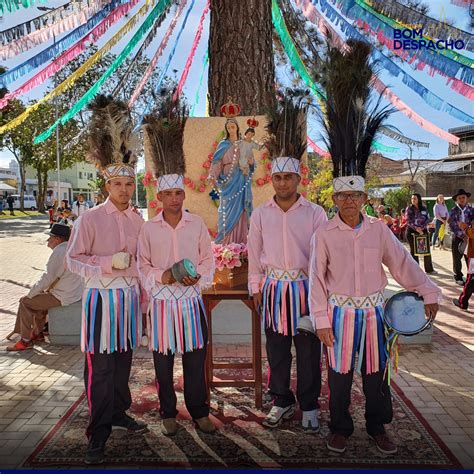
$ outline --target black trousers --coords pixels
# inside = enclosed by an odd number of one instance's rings
[[[463,254],[459,250],[459,244],[464,240],[454,235],[452,242],[452,248],[453,270],[454,280],[462,280],[463,278],[462,263],[464,257],[467,265],[467,260]]]
[[[383,370],[369,375],[365,374],[365,360],[363,360],[362,367],[362,371],[363,391],[366,399],[365,410],[366,429],[368,434],[372,436],[385,433],[384,424],[389,424],[392,420],[393,414],[390,390]],[[328,367],[328,381],[330,393],[329,398],[330,420],[329,426],[331,433],[340,434],[348,438],[353,433],[354,429],[353,421],[349,412],[349,408],[351,401],[351,390],[353,378],[353,370],[346,374],[339,373]]]
[[[125,413],[131,406],[131,394],[128,385],[132,362],[133,351],[131,349],[123,352],[86,354],[85,359],[84,377],[86,393],[88,398],[90,418],[86,433],[89,439],[106,441],[111,433],[112,423],[124,417]],[[99,347],[102,316],[102,309],[101,298],[98,299],[94,336],[94,346]]]
[[[269,328],[265,328],[267,357],[270,369],[269,386],[269,394],[273,399],[275,406],[286,407],[295,403],[295,397],[290,387],[292,357],[291,348],[294,341],[296,352],[297,378],[296,396],[302,411],[310,411],[320,407],[318,401],[321,390],[321,345],[319,340],[316,336],[304,334],[291,335],[291,321],[288,317],[288,337]],[[289,296],[287,296],[287,314],[290,314],[290,305]]]
[[[467,309],[468,309],[469,305],[469,300],[474,292],[474,274],[468,274],[467,279],[462,292],[459,298],[459,302],[462,308]]]
[[[410,252],[415,261],[419,264],[419,258],[415,254],[415,235],[418,235],[418,233],[412,229],[408,228],[407,233],[407,239],[409,243],[410,247]],[[434,271],[431,254],[424,256],[424,268],[426,273],[430,273]],[[430,245],[430,239],[428,231],[424,231],[423,234],[428,236],[428,249]]]
[[[209,416],[209,406],[207,402],[207,392],[205,368],[206,352],[206,347],[208,340],[207,324],[204,316],[201,311],[201,324],[204,344],[204,348],[188,352],[182,353],[182,358],[184,381],[184,396],[186,407],[188,411],[193,419],[197,419]],[[153,355],[156,379],[158,384],[158,393],[160,404],[160,414],[162,419],[171,418],[175,418],[178,413],[176,408],[177,400],[176,394],[174,389],[173,374],[174,360],[175,356],[170,352],[164,354],[157,351],[153,351]]]

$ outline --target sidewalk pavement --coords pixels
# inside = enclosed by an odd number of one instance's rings
[[[41,343],[32,350],[19,353],[7,353],[4,348],[10,343],[4,339],[13,327],[18,301],[41,274],[51,251],[45,245],[48,220],[29,218],[0,223],[0,254],[2,265],[0,282],[0,469],[18,468],[83,391],[83,356],[78,348]],[[435,326],[432,345],[401,346],[399,372],[393,378],[436,432],[458,458],[465,469],[474,469],[474,309],[464,313],[451,305],[451,298],[460,295],[461,288],[455,284],[451,276],[451,255],[450,251],[434,250],[433,257],[438,274],[432,278],[443,288],[444,298]],[[212,315],[216,356],[250,356],[250,320],[243,305],[221,303]],[[391,279],[387,290],[396,291],[401,288]],[[149,357],[148,352],[140,348],[136,357]]]

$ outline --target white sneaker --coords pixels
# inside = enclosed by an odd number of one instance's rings
[[[269,428],[273,428],[279,426],[284,419],[287,420],[292,418],[295,412],[295,406],[294,404],[287,407],[282,408],[274,405],[262,423],[264,427],[265,426]]]
[[[305,431],[309,431],[314,433],[319,432],[320,428],[318,418],[318,411],[319,410],[315,409],[314,410],[306,411],[302,411],[302,426]]]

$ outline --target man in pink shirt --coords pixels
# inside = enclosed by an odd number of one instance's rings
[[[132,361],[133,349],[141,344],[142,332],[142,314],[140,306],[140,294],[136,256],[138,236],[143,223],[142,218],[134,212],[130,204],[135,188],[134,159],[128,141],[132,127],[131,120],[125,104],[99,96],[92,106],[90,159],[98,162],[106,183],[105,187],[109,195],[105,203],[95,207],[83,215],[76,221],[68,247],[67,264],[70,271],[83,276],[85,283],[83,302],[81,337],[81,347],[86,356],[84,374],[90,417],[86,433],[89,440],[85,461],[88,465],[103,463],[105,446],[112,429],[118,429],[138,433],[146,431],[146,425],[135,420],[126,414],[131,405],[131,396],[128,384]],[[103,136],[109,131],[104,124],[118,129],[112,135],[122,137],[122,143],[104,140]],[[109,143],[115,144],[119,149],[109,149]]]
[[[379,450],[386,454],[394,454],[397,449],[385,432],[384,425],[392,421],[392,408],[390,390],[384,373],[387,360],[383,322],[384,289],[388,282],[382,264],[388,267],[395,280],[410,291],[414,291],[424,298],[426,314],[435,315],[438,310],[438,301],[441,291],[419,267],[408,252],[383,222],[375,218],[364,216],[360,211],[367,198],[362,177],[352,177],[335,178],[333,198],[339,209],[339,213],[316,234],[312,244],[312,260],[310,279],[310,306],[318,337],[327,348],[329,367],[328,379],[330,392],[330,435],[327,442],[328,449],[340,453],[346,450],[346,440],[353,432],[353,423],[349,412],[350,396],[354,368],[362,373],[363,387],[366,398],[366,428],[369,435],[374,439]],[[347,184],[351,180],[358,184]],[[357,366],[355,358],[358,352]]]
[[[206,316],[200,290],[212,284],[214,272],[214,260],[209,232],[201,217],[183,211],[184,193],[184,159],[181,146],[175,145],[170,151],[166,147],[175,140],[182,145],[182,136],[173,135],[173,140],[163,139],[169,130],[184,130],[185,117],[180,116],[183,109],[177,104],[169,103],[170,110],[163,114],[166,120],[166,126],[162,127],[161,117],[144,121],[145,143],[159,143],[164,153],[161,157],[157,156],[157,148],[144,147],[157,179],[158,199],[162,202],[163,211],[155,217],[144,224],[139,238],[138,265],[141,281],[151,298],[147,318],[149,348],[153,355],[160,405],[160,413],[163,420],[163,433],[168,436],[174,436],[178,429],[176,418],[178,412],[176,408],[177,401],[173,380],[174,354],[182,354],[184,378],[184,396],[186,407],[199,430],[211,434],[216,430],[209,417],[205,371],[206,347],[208,339]],[[185,276],[181,281],[176,281],[171,268],[184,259],[188,259],[198,274]],[[164,168],[172,174],[163,174]]]
[[[321,382],[320,356],[321,352],[320,341],[313,335],[299,334],[297,330],[301,317],[309,314],[308,301],[308,273],[311,238],[327,220],[324,210],[319,206],[311,203],[298,193],[297,189],[300,182],[300,159],[305,147],[295,145],[293,157],[277,157],[272,160],[272,182],[276,195],[255,210],[252,214],[248,239],[249,265],[249,290],[253,295],[256,310],[261,313],[266,336],[266,348],[270,372],[269,381],[269,392],[275,402],[262,425],[271,428],[279,426],[283,420],[292,418],[295,412],[295,397],[290,388],[291,365],[292,361],[291,347],[293,341],[296,349],[297,369],[297,397],[302,413],[302,424],[304,429],[315,432],[319,430],[318,413]],[[287,122],[298,113],[292,115],[293,107],[283,100]],[[292,142],[297,142],[299,137],[296,132],[291,138]],[[272,130],[272,137],[281,135]],[[298,128],[289,126],[294,132]]]

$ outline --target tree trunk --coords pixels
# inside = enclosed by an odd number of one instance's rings
[[[221,106],[225,103],[230,95],[241,108],[241,115],[263,114],[269,106],[273,105],[275,77],[272,38],[271,0],[211,0],[209,44],[209,93],[210,107],[209,111],[211,116],[219,116]]]
[[[20,190],[20,211],[24,212],[24,197],[26,189],[26,168],[23,160],[16,159],[19,165],[19,170],[21,183]]]
[[[38,186],[37,202],[38,212],[45,213],[45,208],[44,204],[47,185],[47,172],[45,172],[40,164],[36,170],[37,174]]]

